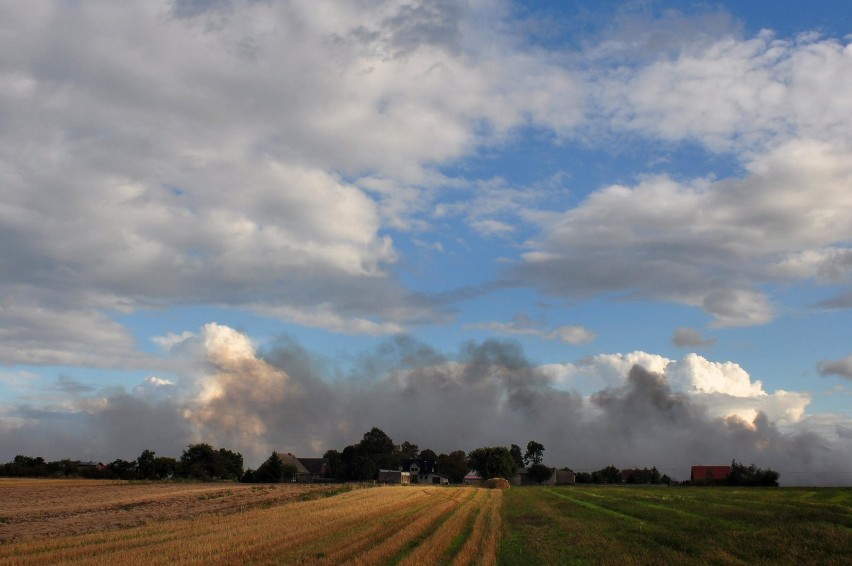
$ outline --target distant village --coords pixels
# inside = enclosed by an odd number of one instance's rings
[[[775,471],[742,464],[732,460],[730,464],[692,465],[690,479],[678,481],[660,473],[656,467],[637,469],[619,469],[612,465],[595,471],[575,471],[568,467],[557,468],[544,464],[545,446],[531,440],[524,451],[517,445],[478,448],[468,453],[460,450],[441,455],[408,442],[397,445],[385,432],[374,427],[357,443],[338,450],[330,449],[321,457],[298,457],[294,454],[275,451],[256,469],[245,469],[242,454],[203,443],[189,445],[179,459],[159,456],[153,451],[145,449],[135,461],[117,460],[107,463],[66,459],[48,462],[41,457],[17,456],[10,462],[0,465],[0,477],[73,477],[97,479],[231,481],[254,483],[374,482],[379,484],[482,485],[497,477],[512,485],[550,485],[601,484],[778,486],[779,474]]]

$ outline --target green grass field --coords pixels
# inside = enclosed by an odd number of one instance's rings
[[[508,565],[561,564],[852,564],[852,489],[772,488],[628,487],[525,487],[506,490],[503,502],[503,536],[499,553],[499,563]]]

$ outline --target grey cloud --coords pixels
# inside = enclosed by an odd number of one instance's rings
[[[824,376],[834,375],[847,378],[848,379],[852,379],[852,355],[845,358],[836,360],[824,360],[820,362],[817,367],[820,374]]]
[[[55,383],[49,388],[72,396],[77,396],[95,391],[97,388],[91,385],[82,383],[67,375],[60,374]]]
[[[423,45],[432,45],[445,48],[453,52],[459,51],[461,44],[461,36],[459,25],[464,4],[451,0],[437,0],[401,5],[396,15],[386,20],[385,24],[391,31],[394,45],[399,47],[401,56]]]
[[[542,235],[528,242],[529,250],[521,263],[508,267],[508,275],[553,295],[570,299],[601,297],[667,301],[701,307],[715,318],[713,326],[745,326],[769,323],[777,310],[762,288],[774,282],[799,283],[819,277],[824,261],[791,261],[791,257],[845,258],[843,244],[852,232],[852,226],[838,210],[848,207],[846,178],[850,170],[847,152],[829,144],[812,141],[793,141],[755,158],[748,166],[750,174],[741,179],[703,180],[681,183],[666,176],[644,177],[633,187],[613,185],[590,195],[574,209],[545,216]],[[826,222],[814,220],[825,215]]]
[[[718,339],[712,338],[705,338],[698,330],[691,328],[680,327],[676,329],[671,341],[675,346],[683,348],[695,348],[715,345]]]
[[[25,297],[27,305],[48,305],[54,320],[86,319],[114,329],[116,350],[128,348],[127,333],[108,320],[110,314],[175,304],[211,304],[244,307],[267,314],[327,310],[340,329],[340,318],[373,320],[373,328],[398,328],[403,322],[434,321],[432,299],[409,291],[389,273],[399,255],[385,225],[408,229],[430,206],[429,184],[447,182],[434,168],[468,154],[476,144],[478,124],[499,121],[502,132],[525,120],[523,111],[506,111],[505,89],[482,65],[493,55],[468,53],[459,36],[476,14],[454,2],[385,3],[386,10],[366,10],[354,3],[256,2],[178,0],[170,5],[176,20],[167,20],[152,3],[46,6],[50,19],[22,9],[0,24],[18,38],[3,63],[1,113],[6,118],[0,144],[0,291],[4,297]],[[84,363],[86,346],[45,338],[27,342],[42,326],[31,320],[29,325],[7,325],[18,330],[3,358],[8,363]],[[408,56],[394,61],[371,44],[380,40]],[[544,64],[534,69],[525,61],[526,71],[548,77],[561,72]],[[246,62],[234,54],[244,45],[253,46],[254,59]],[[376,29],[378,39],[349,34],[357,29]],[[372,178],[381,180],[382,190],[367,191]],[[348,37],[356,45],[336,43],[333,37]],[[440,53],[418,46],[444,46]],[[510,106],[531,98],[517,95]]]
[[[40,456],[50,459],[78,459],[108,462],[118,458],[133,460],[145,449],[155,450],[159,455],[178,456],[188,443],[200,440],[193,437],[179,406],[163,401],[153,404],[122,393],[116,393],[103,398],[101,402],[88,410],[35,409],[31,407],[18,407],[10,416],[24,419],[21,424],[11,424],[0,417],[0,460],[9,461],[17,454]]]
[[[174,0],[172,12],[177,18],[191,18],[211,12],[230,11],[234,6],[234,0]]]
[[[815,306],[820,308],[833,309],[848,309],[852,308],[852,291],[847,292],[820,302]]]

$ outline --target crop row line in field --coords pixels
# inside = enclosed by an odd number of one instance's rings
[[[469,535],[459,551],[455,555],[452,562],[452,566],[478,565],[488,566],[496,563],[502,525],[501,514],[502,490],[487,490],[484,504],[480,506]]]
[[[569,496],[564,493],[557,492],[548,488],[546,491],[557,497],[571,501],[576,504],[591,510],[597,511],[616,517],[633,521],[644,522],[637,517],[617,511],[613,509]]]
[[[290,501],[265,509],[256,508],[241,514],[210,515],[112,531],[46,539],[35,539],[3,544],[0,565],[13,565],[100,563],[195,564],[251,562],[257,564],[278,563],[343,564],[449,563],[470,564],[482,561],[460,560],[472,539],[489,542],[500,536],[492,531],[500,524],[492,518],[499,515],[499,501],[482,489],[460,489],[391,487],[361,490],[314,501]],[[460,531],[472,533],[470,539],[452,552],[448,550]],[[484,563],[493,563],[497,545],[488,543],[492,557]]]
[[[435,522],[428,530],[411,540],[407,546],[394,562],[403,566],[425,564],[447,564],[450,557],[444,557],[457,532],[465,527],[469,521],[473,510],[478,507],[476,503],[481,502],[480,491],[464,491],[464,497],[461,504],[454,507],[446,514]]]

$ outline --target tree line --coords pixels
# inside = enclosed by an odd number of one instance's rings
[[[66,459],[55,461],[47,461],[43,458],[18,455],[10,462],[0,465],[0,476],[9,477],[77,477],[93,479],[158,480],[181,478],[205,481],[222,480],[238,481],[243,475],[243,458],[241,454],[222,448],[216,449],[205,443],[189,444],[179,459],[157,456],[154,451],[146,449],[133,461],[117,459],[107,464],[94,464]]]
[[[512,479],[522,466],[531,482],[542,483],[550,479],[555,469],[543,463],[545,448],[541,443],[530,440],[524,453],[518,445],[482,447],[466,453],[461,449],[439,454],[428,448],[422,449],[407,440],[398,446],[382,429],[374,427],[357,442],[340,450],[330,449],[324,455],[333,479],[340,481],[375,481],[380,470],[399,470],[404,460],[425,460],[433,463],[436,473],[446,476],[451,483],[462,483],[469,471],[475,471],[482,479],[499,478]],[[179,459],[159,456],[152,450],[144,450],[135,461],[117,459],[107,464],[95,466],[67,459],[49,462],[40,457],[17,456],[10,462],[0,465],[0,477],[78,477],[98,479],[148,480],[187,479],[206,481],[222,480],[265,483],[294,481],[297,472],[296,468],[282,461],[274,451],[257,469],[244,470],[242,454],[223,448],[216,449],[207,443],[189,444]],[[602,484],[670,484],[674,481],[655,467],[623,471],[611,465],[596,471],[575,473],[575,483]],[[729,477],[711,483],[736,486],[777,486],[780,475],[773,470],[744,465],[733,460]],[[701,480],[693,483],[707,485],[707,481]]]

